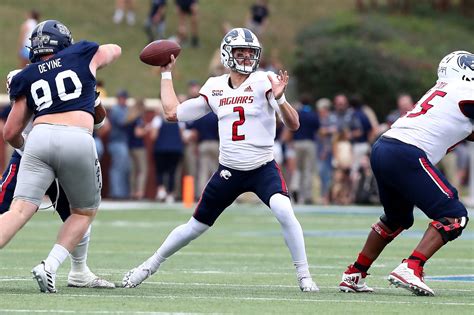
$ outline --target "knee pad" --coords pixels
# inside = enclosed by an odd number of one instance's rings
[[[378,234],[385,240],[389,243],[405,229],[405,228],[400,225],[393,222],[390,222],[386,216],[387,215],[382,215],[380,218],[380,222],[379,222],[375,223],[371,226],[372,230],[376,232]],[[383,225],[379,223],[383,223]],[[390,229],[390,231],[387,230]]]
[[[444,243],[446,243],[455,239],[461,235],[463,230],[466,226],[469,220],[468,216],[464,216],[466,217],[454,218],[454,222],[450,222],[448,218],[444,217],[433,221],[429,224],[432,226],[440,233]]]

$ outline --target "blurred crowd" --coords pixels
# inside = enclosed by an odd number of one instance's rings
[[[274,152],[276,161],[280,164],[294,201],[300,204],[374,204],[379,202],[376,182],[370,167],[370,149],[375,140],[401,116],[415,107],[411,95],[401,93],[388,116],[380,122],[370,105],[357,95],[348,95],[342,93],[315,100],[309,94],[301,93],[298,100],[289,100],[299,112],[301,128],[295,132],[288,130],[279,121]],[[104,170],[108,191],[104,191],[104,197],[116,199],[155,199],[161,202],[173,202],[181,198],[183,176],[189,175],[194,178],[195,196],[197,201],[210,176],[217,170],[219,150],[217,118],[213,112],[193,123],[168,123],[163,117],[160,109],[152,110],[146,108],[143,99],[132,97],[125,88],[115,93],[116,103],[108,109],[107,124],[94,135],[99,156],[105,166]],[[174,0],[174,4],[178,18],[178,26],[171,38],[190,48],[200,47],[198,0]],[[440,168],[454,186],[461,189],[468,181],[469,154],[465,144],[461,143],[441,161]],[[166,30],[166,13],[170,10],[166,0],[150,0],[150,8],[144,26],[148,41],[165,38],[170,38]],[[267,0],[257,0],[250,7],[244,24],[260,37],[267,28],[271,11]],[[137,20],[135,12],[136,0],[117,0],[112,19],[115,24],[126,23],[133,26]],[[39,20],[39,13],[33,10],[28,13],[20,31],[18,52],[21,67],[28,63],[28,55],[24,48],[29,33]],[[262,56],[259,70],[276,72],[283,68],[278,51],[269,49],[269,54]],[[220,51],[217,47],[209,63],[208,71],[211,76],[223,75],[226,71],[220,60]],[[198,96],[202,83],[192,80],[188,82],[186,93],[179,96],[181,101]],[[102,97],[108,96],[103,84],[99,79],[96,86]],[[222,35],[226,34],[233,26],[225,21],[222,25]],[[1,119],[5,120],[8,113],[8,107],[3,111]]]
[[[292,101],[299,114],[301,126],[297,132],[291,132],[279,121],[274,151],[275,159],[281,166],[293,199],[297,204],[375,204],[379,202],[376,182],[370,167],[370,149],[375,140],[401,116],[414,107],[412,96],[401,93],[394,108],[383,121],[379,121],[373,111],[359,96],[340,93],[331,98],[312,99],[308,94],[302,94],[298,101]],[[95,136],[100,159],[105,162],[104,177],[108,177],[108,191],[104,191],[104,197],[116,199],[154,199],[158,201],[171,203],[182,198],[182,177],[190,175],[194,180],[196,202],[210,177],[217,169],[219,150],[217,117],[212,113],[192,123],[167,123],[160,109],[152,110],[146,108],[142,99],[132,99],[126,90],[116,92],[116,104],[108,109],[108,122]],[[461,188],[468,183],[469,154],[465,143],[461,143],[441,161],[439,166],[454,186]],[[180,101],[198,96],[201,85],[196,81],[189,81],[186,94],[179,94]]]

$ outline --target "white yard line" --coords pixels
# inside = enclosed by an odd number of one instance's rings
[[[164,285],[173,286],[180,286],[187,287],[191,286],[210,287],[220,287],[227,288],[231,287],[238,288],[295,288],[298,286],[296,285],[266,284],[244,284],[222,283],[189,282],[179,282],[157,281],[146,281],[143,285],[155,285],[160,286]],[[26,282],[33,281],[29,276],[28,278],[22,277],[14,277],[10,278],[0,278],[0,282],[18,282],[16,281]],[[474,292],[474,287],[471,289],[453,289],[449,288],[445,289],[439,288],[435,289],[438,291],[455,292]],[[338,291],[338,286],[319,286],[320,288],[325,289],[334,290]],[[392,290],[395,288],[389,287],[377,287],[371,286],[377,290]],[[66,276],[58,276],[58,278],[62,278],[66,279]]]
[[[282,302],[280,301],[303,303],[301,302],[316,303],[359,303],[382,304],[394,304],[417,305],[421,304],[447,306],[445,305],[456,306],[474,306],[474,303],[456,302],[449,302],[443,301],[437,302],[427,297],[425,302],[418,299],[411,301],[378,300],[350,299],[352,300],[335,299],[318,299],[317,297],[318,293],[313,294],[309,293],[304,295],[311,295],[315,297],[314,299],[304,298],[293,298],[271,297],[230,297],[216,296],[174,295],[152,296],[126,295],[108,295],[86,294],[68,294],[63,297],[72,298],[70,297],[83,298],[116,299],[122,299],[126,298],[147,300],[180,299],[188,300],[192,299],[199,300],[219,300],[242,301],[259,301]],[[23,297],[28,296],[38,296],[39,293],[33,294],[35,293],[3,293],[2,296],[19,296]]]

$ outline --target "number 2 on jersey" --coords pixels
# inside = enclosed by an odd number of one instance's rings
[[[422,109],[418,112],[414,113],[410,113],[407,117],[410,118],[415,117],[426,114],[426,112],[434,106],[435,105],[430,104],[429,102],[433,100],[436,96],[444,97],[447,93],[443,91],[437,90],[436,90],[420,105]]]
[[[243,125],[245,121],[245,118],[244,109],[242,106],[238,106],[233,108],[233,112],[238,112],[239,114],[239,120],[233,122],[232,127],[232,141],[238,141],[245,140],[245,135],[239,135],[238,132],[238,126]]]

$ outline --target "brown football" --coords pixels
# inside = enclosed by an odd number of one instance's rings
[[[156,66],[163,66],[168,64],[171,60],[171,55],[174,55],[175,59],[179,54],[181,50],[180,46],[177,42],[170,40],[158,40],[152,42],[145,47],[141,52],[139,56],[141,61],[149,65]]]
[[[100,105],[96,107],[95,106],[94,119],[94,124],[97,124],[103,121],[106,116],[106,110],[104,106]]]

